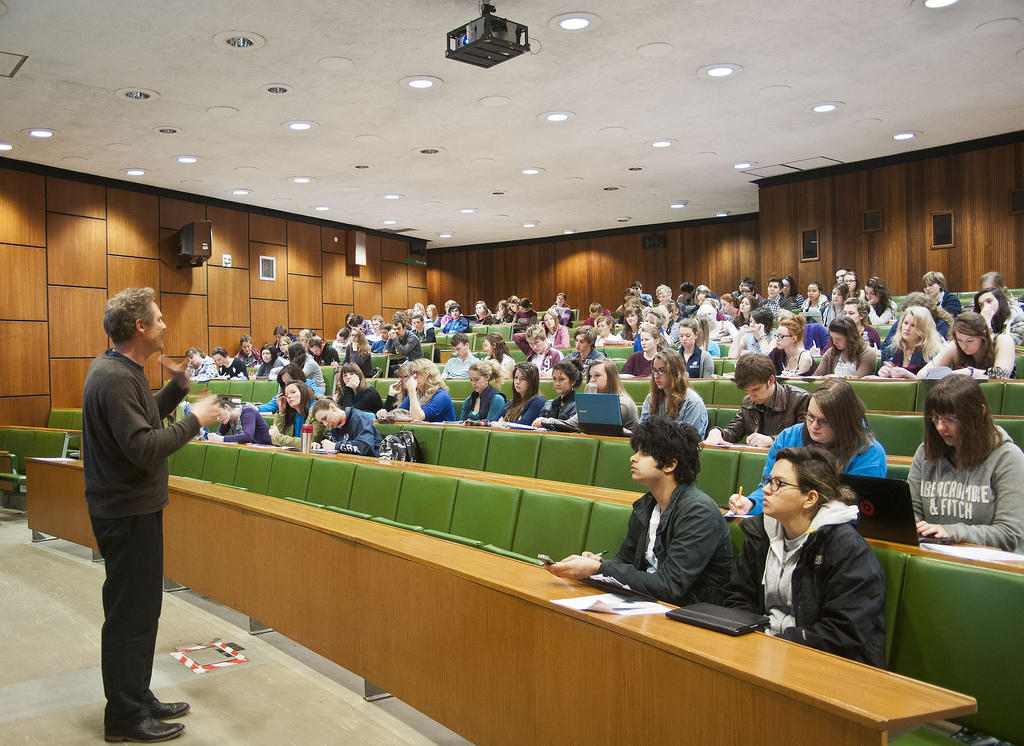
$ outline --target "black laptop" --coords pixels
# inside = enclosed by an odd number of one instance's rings
[[[575,397],[578,422],[581,431],[587,434],[623,437],[622,424],[619,396],[615,394],[585,393],[577,393]]]
[[[909,485],[906,481],[893,479],[843,474],[840,481],[852,489],[857,495],[860,514],[857,526],[859,532],[863,537],[916,546],[920,543]],[[925,540],[935,543],[932,537]]]

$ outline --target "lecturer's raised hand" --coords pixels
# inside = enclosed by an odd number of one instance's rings
[[[182,361],[181,363],[177,363],[172,359],[161,354],[159,361],[167,376],[176,383],[179,387],[187,390],[189,387],[189,380],[186,374],[187,361]]]

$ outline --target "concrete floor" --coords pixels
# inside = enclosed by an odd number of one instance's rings
[[[165,594],[153,672],[153,691],[164,701],[189,700],[193,709],[181,720],[186,726],[184,735],[174,743],[207,744],[464,744],[464,739],[394,698],[369,703],[362,700],[363,680],[275,632],[250,637],[245,617],[192,591]],[[0,509],[0,639],[4,640],[5,665],[0,666],[0,744],[90,744],[102,742],[103,693],[99,667],[103,565],[91,562],[90,550],[61,540],[32,544],[23,512]],[[236,642],[250,661],[200,674],[193,673],[167,653],[177,648],[216,641]]]

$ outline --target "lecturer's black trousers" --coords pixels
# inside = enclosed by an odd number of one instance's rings
[[[93,531],[105,562],[106,576],[102,596],[105,619],[101,635],[101,668],[106,701],[105,724],[108,729],[134,725],[149,716],[148,704],[156,700],[150,689],[155,643],[162,601],[163,555],[162,510],[154,513],[113,519],[91,517]]]

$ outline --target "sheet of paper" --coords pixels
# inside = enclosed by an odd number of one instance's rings
[[[657,614],[664,614],[669,607],[656,602],[630,598],[625,598],[616,594],[607,593],[566,599],[553,600],[552,603],[579,610],[630,616],[634,615]]]
[[[975,561],[1007,561],[1024,562],[1024,554],[1011,553],[992,548],[971,546],[922,543],[921,548]]]
[[[748,513],[746,514],[736,514],[732,509],[723,514],[723,518],[728,519],[738,519],[743,520],[755,517],[754,515]]]

